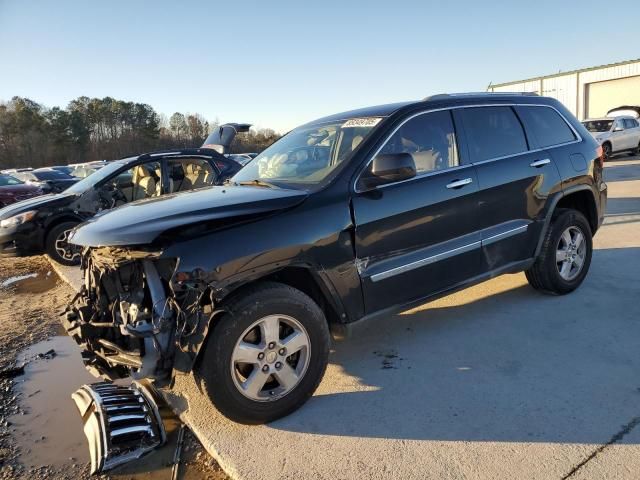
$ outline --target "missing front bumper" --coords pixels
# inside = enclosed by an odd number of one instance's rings
[[[166,435],[158,407],[150,390],[142,384],[135,382],[129,386],[121,386],[105,382],[83,386],[71,395],[82,417],[84,432],[89,444],[92,474],[103,472],[140,457],[162,445],[166,440]]]

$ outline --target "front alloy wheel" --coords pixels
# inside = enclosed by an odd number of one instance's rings
[[[312,395],[322,378],[328,362],[330,340],[327,321],[321,309],[308,295],[290,286],[273,282],[264,282],[245,289],[219,306],[226,312],[213,320],[203,350],[200,354],[195,376],[202,378],[207,393],[213,405],[224,415],[234,421],[247,424],[260,424],[276,420],[296,410]]]
[[[81,248],[68,242],[70,233],[78,224],[74,222],[64,222],[57,225],[50,230],[46,238],[46,252],[50,258],[60,264],[69,266],[78,265],[81,259]]]
[[[274,401],[286,395],[296,387],[307,371],[310,355],[310,342],[308,333],[302,324],[292,317],[281,315],[269,315],[258,320],[245,330],[236,344],[232,354],[231,373],[235,386],[241,394],[254,401]]]

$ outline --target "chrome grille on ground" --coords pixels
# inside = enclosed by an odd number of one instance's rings
[[[71,395],[82,417],[85,435],[89,444],[92,474],[109,470],[128,461],[138,458],[163,444],[167,438],[158,408],[149,389],[136,381],[129,386],[121,386],[106,382],[101,382],[83,386]]]

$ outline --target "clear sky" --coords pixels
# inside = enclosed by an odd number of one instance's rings
[[[258,1],[247,0],[211,1],[72,1],[0,0],[0,100],[9,100],[13,95],[25,96],[48,106],[64,106],[79,95],[108,97],[148,103],[161,113],[198,112],[210,119],[248,122],[282,131],[314,118],[362,106],[421,98],[437,92],[484,91],[490,82],[497,83],[640,57],[640,0],[596,1],[420,1],[390,0]]]

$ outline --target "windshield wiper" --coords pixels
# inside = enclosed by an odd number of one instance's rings
[[[271,183],[258,179],[253,179],[255,180],[236,182],[233,183],[236,185],[243,185],[256,186],[268,188],[280,188],[275,185]]]

